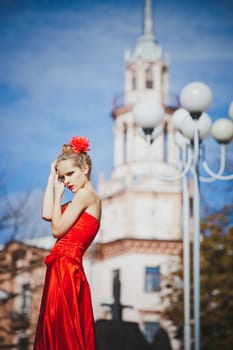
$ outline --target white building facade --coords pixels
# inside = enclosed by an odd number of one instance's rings
[[[114,120],[114,165],[110,178],[106,180],[102,178],[99,183],[99,193],[102,199],[103,211],[101,226],[96,243],[93,247],[93,254],[87,255],[85,263],[91,286],[95,319],[111,318],[110,309],[101,305],[103,303],[113,303],[112,285],[114,272],[119,270],[121,283],[121,304],[133,306],[123,310],[123,320],[137,322],[148,338],[153,335],[159,325],[163,327],[168,326],[161,316],[162,307],[161,298],[162,289],[161,283],[166,275],[177,267],[182,252],[182,196],[180,181],[172,182],[157,179],[159,175],[171,175],[177,172],[177,165],[179,161],[179,156],[174,138],[174,131],[171,121],[171,115],[176,108],[169,107],[169,62],[164,56],[161,46],[157,42],[153,33],[153,25],[152,4],[150,0],[144,0],[144,21],[143,34],[139,38],[134,52],[126,51],[125,56],[125,76],[123,101],[117,102],[112,113]],[[133,115],[133,108],[136,102],[148,96],[158,100],[165,108],[165,118],[158,130],[158,135],[152,144],[148,144],[142,136],[142,131],[135,125]]]

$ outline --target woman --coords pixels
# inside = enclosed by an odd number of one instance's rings
[[[82,256],[95,237],[99,228],[101,212],[101,200],[90,183],[91,161],[89,154],[89,142],[87,138],[75,136],[71,139],[69,143],[63,146],[62,153],[52,165],[42,204],[42,218],[51,222],[52,234],[57,240],[49,255],[44,259],[47,266],[46,276],[34,346],[34,350],[95,350],[94,324],[89,286],[82,265]],[[62,197],[66,187],[74,194],[71,202],[62,205]]]

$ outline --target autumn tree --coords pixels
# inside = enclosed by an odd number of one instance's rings
[[[201,312],[200,318],[201,326],[201,349],[206,350],[217,350],[221,349],[228,350],[232,349],[233,339],[233,280],[232,276],[233,266],[233,204],[207,217],[202,220],[201,227],[202,234],[201,241],[201,292],[200,296],[201,302],[200,306]],[[164,301],[169,301],[164,311],[164,316],[172,320],[177,329],[177,336],[182,342],[183,336],[183,296],[182,273],[182,263],[180,269],[175,273],[171,274],[165,282],[166,290]],[[191,307],[193,307],[193,286],[191,282]],[[192,279],[192,262],[190,268],[191,281]],[[191,316],[194,312],[191,308]]]

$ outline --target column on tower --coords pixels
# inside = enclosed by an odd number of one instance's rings
[[[120,120],[116,120],[115,122],[114,137],[114,167],[116,167],[123,164],[124,163],[125,147],[125,129],[123,124],[118,121]]]
[[[126,138],[126,159],[128,163],[132,162],[133,160],[133,146],[134,136],[133,121],[129,121],[127,125]]]
[[[150,160],[153,162],[159,161],[157,162],[163,162],[164,146],[164,138],[163,127],[162,125],[158,127],[161,128],[161,132],[155,139],[153,143],[150,148],[151,148],[150,156]]]
[[[168,160],[167,158],[168,163],[177,167],[177,164],[179,164],[179,149],[175,144],[175,133],[174,128],[171,122],[169,123],[168,124],[168,138],[167,143],[168,141],[167,147],[169,152],[168,153]]]

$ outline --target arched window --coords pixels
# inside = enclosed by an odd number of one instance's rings
[[[167,122],[165,122],[164,127],[164,133],[163,138],[164,136],[163,144],[164,142],[163,149],[163,160],[166,164],[168,161],[168,126]]]
[[[146,69],[145,74],[145,87],[149,89],[152,89],[154,87],[153,74],[153,66],[151,65]]]
[[[132,70],[132,90],[136,90],[137,88],[137,82],[136,71],[134,70]]]

